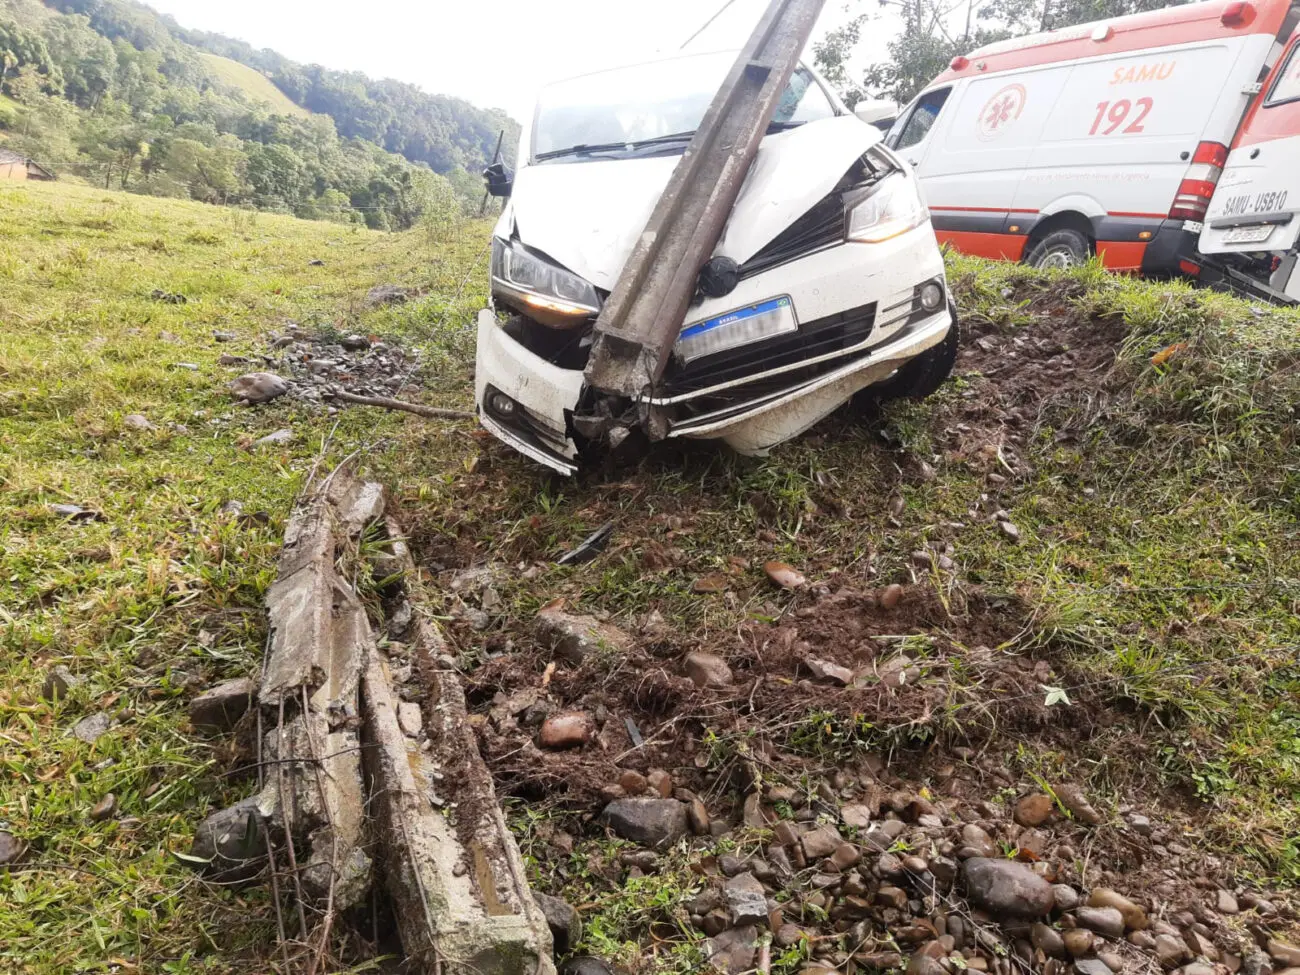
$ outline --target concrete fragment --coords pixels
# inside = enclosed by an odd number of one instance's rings
[[[249,708],[257,691],[256,682],[245,677],[221,683],[193,699],[190,704],[189,714],[191,724],[198,732],[221,733],[231,730]]]
[[[554,606],[542,610],[536,618],[535,629],[538,639],[558,657],[573,666],[578,666],[591,654],[600,652],[618,654],[626,653],[630,646],[630,639],[625,633],[613,625],[600,622],[592,617],[569,614]]]

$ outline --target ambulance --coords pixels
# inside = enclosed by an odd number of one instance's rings
[[[886,142],[911,164],[921,182],[938,239],[965,253],[1047,267],[1075,265],[1095,255],[1108,269],[1157,275],[1187,274],[1210,283],[1225,283],[1277,300],[1300,299],[1295,246],[1300,226],[1300,4],[1289,0],[1207,0],[999,42],[960,57],[901,112]]]

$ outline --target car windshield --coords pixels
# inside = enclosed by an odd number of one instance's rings
[[[541,92],[534,121],[533,160],[551,158],[570,150],[575,158],[596,157],[598,153],[616,152],[634,144],[681,135],[682,146],[695,131],[736,58],[735,51],[684,57],[599,72],[551,85]],[[835,115],[832,104],[809,70],[800,66],[793,75],[774,116],[774,123],[785,127]],[[664,150],[665,142],[658,142],[647,148]]]

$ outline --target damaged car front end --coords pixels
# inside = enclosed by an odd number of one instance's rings
[[[585,446],[596,441],[617,444],[637,425],[653,439],[685,437],[721,440],[742,453],[760,454],[804,431],[863,390],[884,382],[908,395],[925,395],[946,376],[955,354],[956,331],[941,256],[912,172],[880,142],[880,132],[851,115],[807,67],[796,70],[712,257],[699,273],[696,292],[663,375],[636,403],[635,418],[600,416],[584,378],[594,324],[723,73],[735,52],[682,57],[578,78],[543,90],[531,127],[523,137],[518,164],[492,243],[492,306],[479,314],[475,400],[483,426],[515,449],[564,474],[576,472]]]

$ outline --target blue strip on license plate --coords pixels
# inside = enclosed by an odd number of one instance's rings
[[[762,314],[790,307],[790,300],[787,296],[774,299],[689,326],[680,333],[680,339],[689,339],[708,331],[718,328],[728,326]]]

